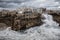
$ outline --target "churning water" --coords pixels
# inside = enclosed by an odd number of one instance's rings
[[[13,8],[11,9],[19,8],[23,6],[27,6],[34,7],[40,7],[53,8],[60,8],[60,0],[0,0],[0,8]]]
[[[42,26],[31,28],[27,30],[22,33],[21,32],[17,32],[10,30],[10,28],[5,29],[7,30],[0,31],[0,40],[60,40],[60,29],[58,25],[59,25],[59,24],[52,20],[52,16],[47,14],[43,14],[41,15],[45,17],[44,21],[43,19],[44,24]]]
[[[60,25],[54,21],[53,20],[52,16],[47,14],[41,14],[47,19],[43,19],[45,20],[41,19],[43,20],[44,24],[38,27],[36,27],[28,29],[21,33],[22,32],[16,32],[14,31],[9,28],[6,29],[2,31],[0,31],[0,40],[60,40],[60,29],[58,25]],[[42,7],[51,8],[60,8],[60,2],[59,4],[60,0],[0,0],[0,8],[14,8],[12,9],[18,8],[24,6],[38,7]],[[58,1],[59,1],[59,2],[58,3]]]

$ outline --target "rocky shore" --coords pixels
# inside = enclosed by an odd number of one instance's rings
[[[55,10],[48,10],[45,8],[40,8],[36,9],[32,8],[19,8],[21,9],[13,10],[14,11],[6,10],[1,10],[0,13],[0,27],[2,28],[7,27],[11,27],[11,29],[16,31],[21,30],[27,29],[33,27],[42,25],[43,23],[42,19],[43,19],[45,18],[41,15],[44,13],[48,13],[46,14],[52,15],[54,22],[55,20],[58,24],[59,22],[59,27],[60,25],[60,11],[58,10],[59,11]],[[3,24],[3,25],[2,26],[2,24]]]

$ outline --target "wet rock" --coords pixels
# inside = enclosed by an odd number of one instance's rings
[[[56,14],[52,15],[53,16],[53,20],[57,22],[57,24],[58,22],[60,27],[60,15],[56,15],[58,14],[54,15]]]
[[[17,16],[15,15],[16,14],[16,11],[2,10],[0,11],[0,23],[5,23],[3,25],[6,24],[7,26],[4,27],[9,27],[12,26],[13,17]],[[2,24],[1,24],[2,25]],[[0,27],[1,27],[1,26]]]
[[[22,8],[18,10],[9,11],[11,10],[4,10],[0,11],[0,23],[4,23],[5,24],[9,27],[11,27],[11,29],[16,31],[24,29],[26,29],[37,26],[41,25],[43,23],[41,19],[41,15],[36,9],[30,8]]]
[[[37,26],[41,25],[43,23],[41,19],[41,14],[39,13],[32,13],[34,12],[31,13],[27,12],[29,13],[25,12],[21,14],[14,19],[14,25],[12,26],[12,30],[16,30],[14,31],[26,29]],[[17,15],[18,15],[18,14],[17,13]]]
[[[0,23],[0,31],[6,29],[7,27],[8,26],[4,23]]]
[[[23,27],[25,26],[26,28],[34,27],[34,26],[37,26],[42,24],[42,20],[41,20],[41,14],[38,14],[38,13],[25,14],[22,18],[21,20],[21,24]],[[24,24],[22,25],[22,24]],[[25,25],[23,26],[23,25]]]
[[[58,18],[58,20],[55,18],[58,17],[58,16],[55,17],[55,14],[56,12],[55,11],[46,11],[46,8],[33,9],[33,8],[22,8],[18,10],[9,11],[9,10],[2,10],[2,11],[0,11],[0,23],[3,23],[6,24],[8,27],[11,26],[11,29],[17,31],[19,30],[27,29],[33,27],[42,25],[43,23],[42,20],[41,20],[42,18],[44,19],[41,15],[42,15],[43,12],[45,13],[45,12],[48,12],[50,14],[53,15],[54,18],[52,19],[57,20],[57,22],[59,22],[60,23],[59,20],[60,20],[60,18]],[[60,13],[58,12],[57,15]],[[60,17],[60,16],[59,17]]]

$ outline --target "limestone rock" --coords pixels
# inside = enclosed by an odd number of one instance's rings
[[[8,26],[4,23],[0,23],[0,31],[6,29],[7,27]]]
[[[14,25],[12,26],[12,30],[18,31],[17,30],[27,29],[33,27],[41,25],[43,23],[41,19],[41,14],[40,13],[23,13],[23,15],[22,14],[20,14],[20,17],[18,16],[14,20]],[[18,14],[17,15],[18,15]]]
[[[9,27],[11,27],[11,29],[16,31],[24,29],[26,29],[37,26],[41,25],[43,23],[41,19],[41,14],[36,10],[32,8],[22,8],[18,10],[9,11],[11,10],[4,10],[0,11],[0,23],[4,23],[5,24]]]
[[[7,25],[8,27],[11,26],[11,29],[16,31],[26,29],[37,26],[44,24],[43,23],[41,19],[43,19],[41,18],[45,19],[41,16],[43,12],[44,14],[45,12],[53,16],[53,20],[60,24],[60,11],[54,10],[48,10],[45,8],[34,9],[32,8],[22,8],[18,10],[8,11],[10,10],[4,10],[0,11],[0,23],[3,23]]]

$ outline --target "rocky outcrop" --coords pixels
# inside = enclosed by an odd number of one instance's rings
[[[4,10],[0,11],[0,24],[1,22],[0,27],[4,27],[3,28],[5,27],[1,24],[3,24],[7,27],[11,27],[11,29],[16,31],[21,30],[27,29],[33,27],[42,25],[43,23],[41,19],[45,19],[44,18],[42,15],[42,13],[49,13],[47,14],[52,15],[54,21],[55,21],[60,24],[60,12],[56,10],[48,10],[45,8],[34,9],[32,8],[22,8],[22,9],[10,11],[8,10]]]
[[[53,16],[53,20],[57,22],[57,24],[58,22],[60,27],[60,15],[54,14]]]
[[[6,29],[7,27],[8,26],[4,23],[0,23],[0,31]]]
[[[0,23],[1,23],[0,28],[4,28],[4,27],[7,28],[7,27],[11,27],[13,25],[13,19],[14,19],[14,17],[16,17],[16,11],[2,10],[0,11]],[[3,26],[3,25],[6,25],[6,26]],[[3,23],[3,24],[2,24]],[[2,26],[1,25],[2,25]],[[3,27],[2,26],[3,26]]]
[[[41,19],[41,14],[35,11],[32,10],[34,9],[27,8],[26,9],[17,11],[13,11],[5,10],[0,11],[0,16],[1,14],[0,19],[0,23],[3,23],[7,25],[7,26],[11,26],[11,29],[16,31],[26,29],[37,26],[41,25],[43,23]],[[35,14],[35,12],[36,12],[36,13]]]
[[[25,11],[21,14],[17,13],[19,14],[15,14],[18,16],[14,19],[14,25],[12,26],[12,30],[16,30],[15,31],[19,30],[26,29],[37,26],[41,25],[43,23],[41,19],[42,18],[40,13],[35,13],[31,11]]]

